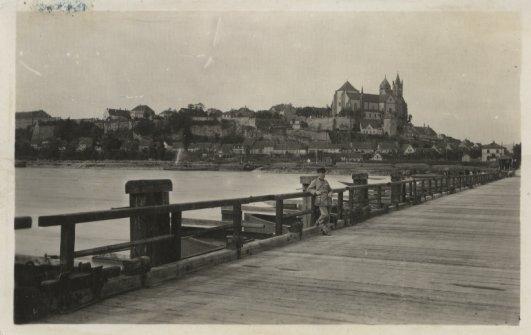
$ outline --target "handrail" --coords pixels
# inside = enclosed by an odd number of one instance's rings
[[[242,205],[255,202],[268,201],[280,199],[284,200],[311,196],[311,192],[293,192],[295,193],[274,194],[236,198],[213,200],[163,205],[136,207],[123,207],[106,210],[92,211],[40,216],[38,219],[38,226],[43,227],[58,226],[66,224],[73,224],[126,218],[139,215],[164,214],[175,212],[213,208],[238,204]],[[359,190],[371,188],[376,188],[379,186],[402,185],[411,181],[408,180],[392,182],[351,186],[340,188],[332,189],[332,193],[337,193],[344,192],[348,190]]]
[[[281,235],[285,226],[288,218],[306,217],[310,225],[314,225],[316,218],[314,207],[315,195],[307,191],[299,192],[245,197],[140,207],[124,207],[107,210],[40,216],[38,222],[39,227],[61,226],[60,259],[63,271],[72,270],[75,257],[87,256],[126,249],[141,245],[175,241],[177,248],[173,252],[177,259],[181,259],[180,250],[180,240],[183,235],[181,230],[182,212],[202,209],[232,206],[232,240],[239,258],[242,243],[242,205],[262,201],[275,201],[275,235]],[[434,198],[437,194],[442,195],[483,184],[502,177],[501,173],[486,173],[482,174],[433,177],[401,180],[382,183],[355,185],[332,189],[332,193],[337,195],[334,217],[351,225],[366,218],[371,210],[391,208],[399,209],[405,203],[414,204]],[[128,242],[82,250],[75,250],[75,225],[80,223],[137,217],[157,214],[171,214],[171,231],[163,235],[133,240]],[[306,205],[299,211],[284,213],[284,199],[303,198],[307,199]],[[28,227],[28,217],[15,219],[15,227]],[[302,224],[297,228],[302,237]],[[348,199],[344,198],[344,192],[348,192]],[[29,216],[29,228],[32,220]]]

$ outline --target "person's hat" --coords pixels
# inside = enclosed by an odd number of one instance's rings
[[[326,169],[323,167],[321,167],[317,169],[317,173],[326,173]]]

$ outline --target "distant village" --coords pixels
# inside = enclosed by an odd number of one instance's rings
[[[414,126],[403,95],[404,81],[398,75],[391,85],[385,77],[375,95],[356,89],[348,81],[333,93],[331,105],[326,107],[296,107],[291,104],[279,104],[268,109],[255,111],[245,107],[223,111],[213,108],[208,108],[201,103],[191,104],[178,110],[170,108],[157,113],[147,105],[139,105],[131,109],[123,108],[108,108],[102,112],[102,118],[66,119],[58,118],[43,110],[16,112],[16,127],[15,158],[21,160],[160,160],[186,162],[234,162],[263,164],[273,162],[307,162],[333,165],[339,162],[406,161],[489,162],[511,158],[511,153],[503,146],[494,142],[485,145],[455,138],[437,132],[428,125]]]

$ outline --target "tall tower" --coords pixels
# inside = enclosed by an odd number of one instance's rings
[[[403,81],[401,81],[398,72],[395,81],[393,81],[393,91],[397,97],[402,97],[403,91]]]
[[[380,87],[380,95],[384,95],[388,94],[388,93],[391,89],[391,87],[385,76],[384,80],[381,82]]]

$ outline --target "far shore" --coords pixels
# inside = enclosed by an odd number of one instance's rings
[[[398,170],[404,172],[413,171],[417,173],[438,172],[454,169],[470,169],[479,168],[484,169],[488,167],[482,164],[466,165],[454,162],[441,162],[425,163],[407,162],[403,163],[389,162],[360,162],[358,163],[339,163],[333,166],[326,166],[328,174],[337,175],[347,175],[353,172],[365,172],[371,175],[389,175]],[[148,169],[159,170],[175,168],[177,166],[173,161],[125,160],[81,161],[72,160],[64,161],[40,160],[29,160],[24,162],[26,167],[49,168],[68,168],[81,169],[85,168],[138,169]],[[289,162],[284,163],[273,163],[269,165],[257,167],[257,170],[273,173],[295,173],[310,174],[315,172],[315,170],[319,165],[314,163],[306,164],[300,164]],[[213,167],[218,171],[242,171],[242,165],[238,163],[219,163],[191,162],[186,165],[189,171],[200,170],[206,170]]]

